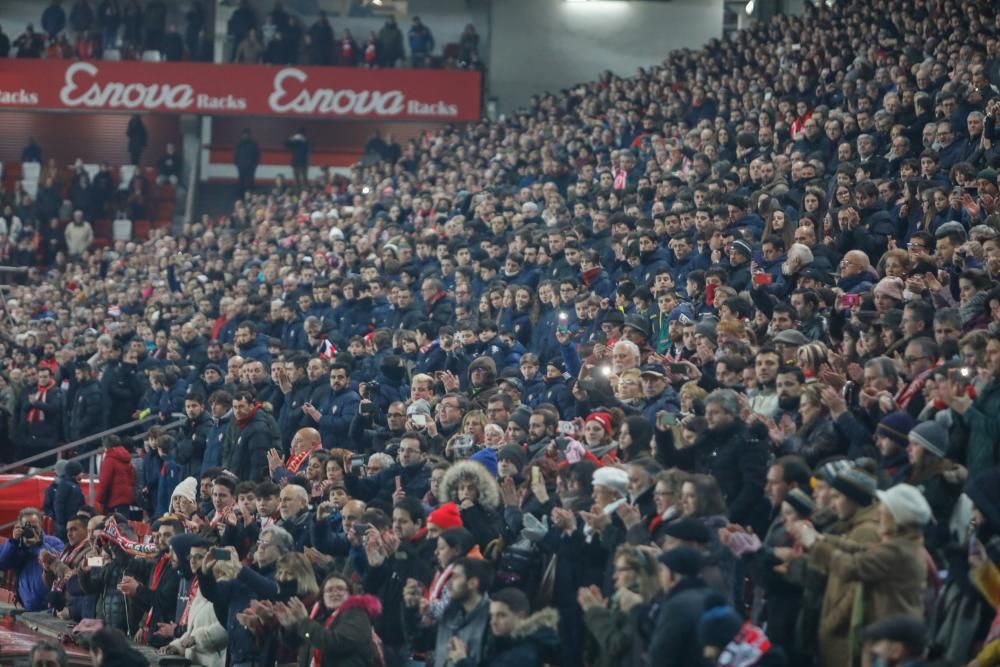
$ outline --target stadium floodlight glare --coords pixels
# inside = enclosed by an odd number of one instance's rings
[[[745,13],[749,16],[753,15],[755,8],[755,0],[748,0],[748,1],[745,7]]]

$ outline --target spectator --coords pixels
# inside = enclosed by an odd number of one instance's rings
[[[14,46],[17,50],[17,58],[41,58],[45,45],[43,36],[35,32],[32,24],[28,24],[24,32],[14,41]]]
[[[71,31],[77,35],[90,32],[95,23],[96,18],[93,7],[90,5],[89,0],[76,0],[71,10],[69,17],[69,26]]]
[[[393,16],[389,16],[380,30],[377,37],[378,45],[379,65],[386,67],[396,67],[405,56],[403,42],[403,36]]]
[[[127,127],[126,134],[128,142],[128,151],[130,159],[130,164],[139,167],[142,154],[147,146],[147,132],[141,117],[137,114],[130,117]]]
[[[251,29],[248,34],[239,45],[234,55],[233,62],[248,64],[257,64],[263,61],[264,46],[258,41],[257,30]]]
[[[0,26],[0,58],[5,58],[9,57],[11,48],[11,42],[9,36],[3,32],[2,26]]]
[[[17,523],[13,526],[11,539],[0,545],[0,571],[13,571],[17,579],[17,596],[27,611],[41,611],[46,608],[48,589],[44,582],[40,555],[44,550],[57,554],[63,549],[63,542],[57,538],[45,534],[42,529],[42,515],[36,508],[27,507],[19,511]]]
[[[106,514],[128,514],[135,501],[134,491],[135,487],[135,470],[133,466],[132,455],[125,441],[120,442],[106,439],[104,444],[107,448],[100,467],[97,500],[98,506],[102,508]]]
[[[21,156],[21,163],[30,163],[32,162],[42,164],[42,152],[41,148],[37,143],[34,137],[29,137],[27,145],[22,149]]]
[[[101,35],[101,42],[105,49],[111,49],[116,48],[118,41],[118,34],[122,21],[122,9],[119,0],[102,0],[97,7],[96,16],[96,23]]]
[[[89,221],[84,219],[84,212],[78,208],[73,214],[73,218],[70,223],[66,226],[65,235],[66,246],[68,253],[71,258],[78,258],[84,253],[89,250],[94,239],[93,229]]]
[[[45,9],[42,14],[41,22],[42,28],[50,40],[54,41],[66,27],[67,19],[66,13],[62,6],[62,0],[51,0],[51,2]]]
[[[309,156],[311,147],[304,128],[300,128],[297,132],[288,138],[285,143],[286,148],[290,151],[290,157],[293,174],[296,187],[300,189],[304,189],[308,183]]]
[[[237,168],[241,198],[254,189],[255,185],[255,173],[260,161],[260,153],[259,148],[249,129],[244,129],[234,152],[234,162]]]
[[[429,65],[429,58],[434,48],[434,40],[430,31],[421,21],[419,17],[415,16],[412,20],[412,24],[408,34],[408,38],[411,55],[411,62],[414,67],[424,67]]]
[[[159,174],[157,178],[157,184],[161,185],[168,182],[173,185],[177,185],[181,176],[182,166],[182,156],[176,152],[176,148],[173,143],[167,143],[165,149],[165,153],[159,160],[157,164]]]

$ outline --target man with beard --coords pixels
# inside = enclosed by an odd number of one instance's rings
[[[529,420],[528,434],[529,438],[527,446],[529,459],[534,459],[543,455],[547,447],[552,441],[555,436],[558,425],[558,415],[550,410],[542,408],[532,411]]]
[[[435,667],[440,667],[468,660],[470,664],[477,664],[485,649],[487,627],[489,622],[489,598],[487,594],[492,582],[491,566],[483,559],[463,558],[456,562],[448,583],[452,597],[438,624],[434,663]]]
[[[171,558],[169,550],[170,542],[175,536],[184,533],[184,526],[178,519],[160,521],[156,534],[156,542],[159,549],[159,556],[151,568],[145,583],[140,583],[139,579],[130,575],[123,576],[117,587],[118,591],[132,600],[135,605],[144,610],[140,625],[141,641],[157,647],[165,645],[174,639],[176,628],[176,607],[181,575],[176,567],[171,565]]]
[[[290,444],[291,436],[307,425],[308,418],[302,410],[303,405],[311,400],[312,387],[309,375],[309,365],[313,362],[304,354],[297,354],[289,361],[275,362],[272,370],[279,391],[274,392],[272,403],[283,438],[283,443],[287,448]]]
[[[672,446],[663,448],[662,461],[665,465],[701,474],[710,474],[716,478],[728,509],[728,515],[731,522],[753,527],[760,535],[766,531],[766,516],[757,511],[762,504],[768,454],[766,438],[761,438],[759,433],[742,422],[740,401],[736,392],[728,389],[712,391],[705,400],[705,412],[708,428],[692,446],[679,450]]]
[[[303,406],[304,413],[310,417],[321,433],[325,447],[331,448],[338,443],[348,442],[350,423],[357,413],[360,395],[349,387],[349,369],[345,364],[335,363],[330,366],[329,381],[329,391],[324,398],[320,409],[309,403]]]
[[[777,373],[775,385],[778,410],[774,419],[778,421],[786,416],[796,421],[798,427],[800,399],[805,381],[805,377],[801,369],[795,366],[782,366]]]
[[[778,352],[773,348],[763,348],[758,351],[754,361],[754,365],[757,387],[749,392],[749,403],[751,411],[767,418],[774,417],[778,412],[778,399],[775,386],[778,371],[782,363]]]

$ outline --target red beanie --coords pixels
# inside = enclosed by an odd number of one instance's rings
[[[596,421],[600,423],[609,436],[612,432],[612,422],[611,415],[606,412],[594,412],[587,416],[585,422]]]
[[[432,524],[443,530],[459,527],[464,527],[457,504],[452,501],[441,506],[430,513],[427,520],[427,524]]]

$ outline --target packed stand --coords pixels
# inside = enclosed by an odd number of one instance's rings
[[[395,158],[359,165],[345,182],[326,177],[295,189],[284,179],[237,202],[230,217],[191,222],[180,235],[102,249],[39,273],[9,294],[4,397],[11,446],[26,454],[149,414],[187,414],[181,430],[105,442],[97,507],[83,506],[79,466],[64,464],[43,509],[26,508],[11,540],[0,547],[0,567],[15,571],[21,603],[73,621],[100,618],[95,657],[131,650],[116,632],[203,665],[600,665],[1000,665],[997,606],[1000,557],[1000,309],[997,195],[1000,21],[987,3],[808,5],[804,18],[779,17],[700,50],[680,52],[629,80],[607,75],[496,123],[449,129],[407,144]],[[132,533],[139,515],[155,523],[152,543]],[[22,201],[21,223],[30,228],[33,212]]]
[[[286,11],[280,1],[261,21],[247,1],[243,0],[228,22],[228,32],[232,46],[229,61],[240,63],[263,63],[279,65],[303,65],[377,68],[406,66],[415,67],[457,67],[480,70],[483,66],[479,54],[479,35],[471,24],[466,26],[457,42],[445,45],[440,55],[435,55],[435,40],[430,28],[415,15],[405,35],[393,16],[389,16],[379,30],[356,36],[347,28],[337,30],[325,12],[321,11],[310,25],[306,26],[301,18]]]
[[[23,33],[12,39],[0,29],[0,57],[66,59],[152,60],[213,62],[212,10],[200,0],[192,0],[178,13],[183,23],[172,20],[170,5],[164,0],[74,0],[72,4],[59,0],[51,0],[41,13],[38,25],[28,23]]]

